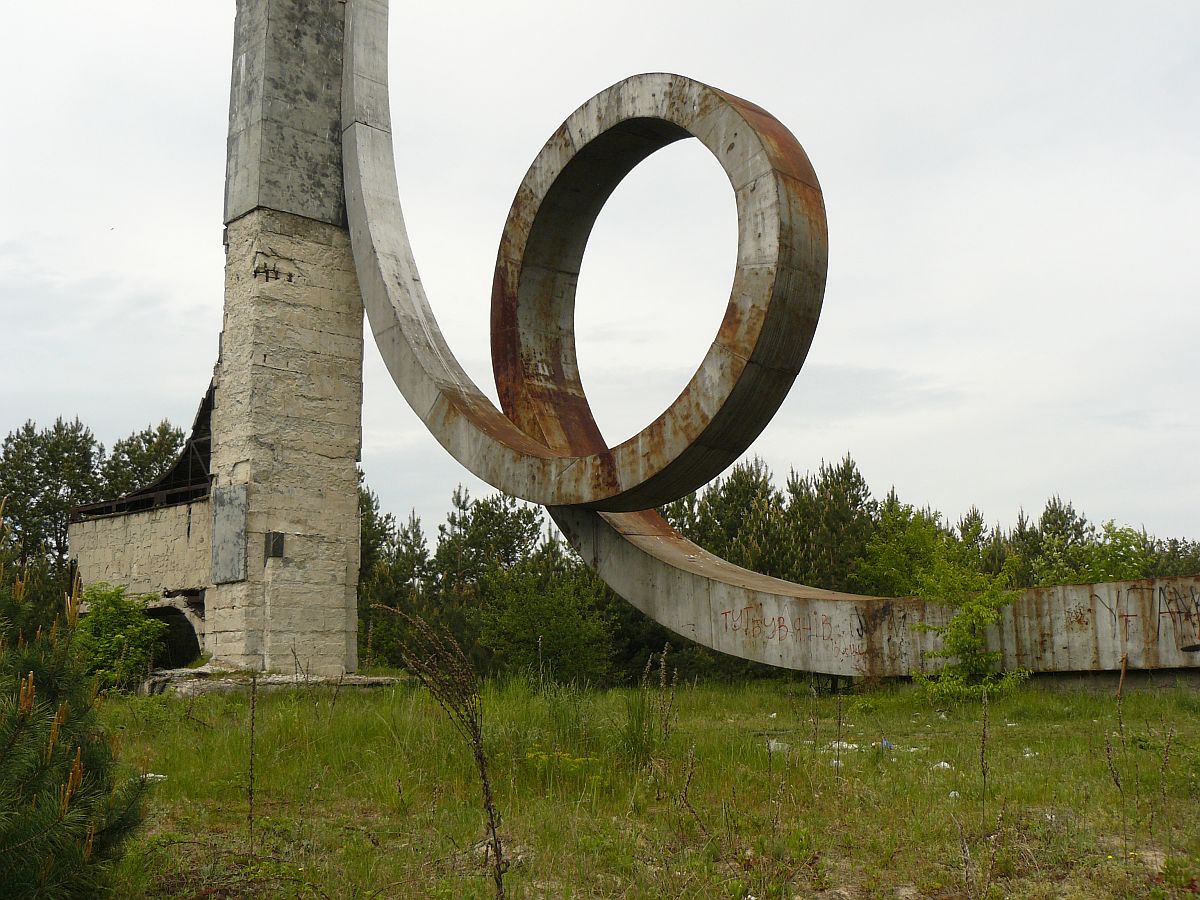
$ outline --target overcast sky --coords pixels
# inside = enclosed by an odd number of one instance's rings
[[[1200,537],[1196,487],[1200,377],[1200,4],[1194,2],[814,3],[809,2],[393,3],[391,78],[401,196],[424,283],[451,345],[476,381],[493,395],[487,335],[491,274],[500,232],[516,186],[545,139],[576,106],[618,79],[646,70],[683,73],[763,105],[793,131],[810,155],[824,188],[832,249],[825,305],[810,356],[781,412],[752,448],[781,476],[851,453],[878,496],[894,484],[903,498],[957,517],[973,503],[1004,526],[1058,492],[1095,520],[1114,518],[1164,536]],[[222,200],[234,2],[59,1],[6,8],[0,55],[6,137],[0,144],[0,430],[79,415],[105,444],[163,417],[188,426],[214,365],[222,304]],[[583,265],[577,330],[584,380],[604,433],[615,443],[641,429],[675,397],[701,359],[724,310],[736,253],[733,191],[697,141],[656,153],[624,182],[602,213]],[[414,507],[431,531],[444,516],[455,484],[488,491],[444,452],[410,411],[367,344],[363,465],[385,508],[402,516]]]

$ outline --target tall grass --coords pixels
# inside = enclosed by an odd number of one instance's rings
[[[488,716],[487,748],[497,804],[505,813],[506,882],[512,896],[788,897],[838,889],[852,896],[888,896],[902,888],[927,896],[989,892],[1011,897],[1188,897],[1192,877],[1200,877],[1200,838],[1193,824],[1200,766],[1200,703],[1193,689],[1125,690],[1122,714],[1129,758],[1113,757],[1119,771],[1154,771],[1144,803],[1118,808],[1103,737],[1118,729],[1112,696],[1044,692],[1032,686],[989,702],[986,749],[979,706],[938,711],[902,689],[844,698],[815,697],[790,683],[681,686],[674,697],[667,739],[654,700],[660,689],[656,671],[644,686],[606,692],[546,682],[535,673],[481,685]],[[401,685],[370,692],[316,688],[258,694],[255,775],[256,857],[238,855],[245,832],[248,695],[207,695],[194,702],[166,697],[121,700],[105,710],[132,761],[168,778],[154,787],[152,828],[122,872],[132,896],[485,897],[492,892],[477,846],[483,837],[473,756],[423,689]],[[1002,812],[984,822],[968,814],[983,807],[981,752],[986,752],[988,807]],[[656,735],[649,758],[631,749],[630,734]],[[962,865],[964,837],[973,855],[967,874]]]

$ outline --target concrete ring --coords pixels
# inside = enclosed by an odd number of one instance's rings
[[[703,485],[737,459],[775,414],[799,371],[812,340],[821,307],[827,267],[827,231],[821,189],[804,150],[786,128],[759,107],[686,77],[647,73],[621,81],[592,98],[569,117],[539,152],[518,190],[504,230],[494,278],[491,314],[493,368],[503,411],[529,437],[553,451],[580,459],[571,480],[580,481],[589,507],[605,511],[632,511],[657,507]],[[575,350],[574,307],[578,277],[586,243],[601,209],[620,181],[653,151],[690,136],[699,139],[720,162],[735,192],[739,225],[737,264],[728,305],[718,334],[685,389],[663,414],[630,440],[610,449],[601,436],[581,384]]]
[[[494,364],[507,416],[470,379],[443,338],[417,269],[400,204],[388,96],[386,0],[360,0],[347,5],[342,137],[347,219],[362,298],[376,345],[397,386],[426,427],[452,456],[484,481],[513,496],[551,507],[586,506],[609,513],[647,509],[698,488],[735,460],[765,426],[799,371],[817,322],[826,273],[827,237],[821,192],[805,153],[784,126],[756,106],[679,75],[647,74],[622,81],[583,104],[551,138],[522,183],[501,245],[493,294]],[[611,450],[600,440],[579,383],[570,324],[575,276],[566,271],[567,296],[557,299],[545,290],[555,275],[545,264],[576,266],[598,211],[621,177],[655,148],[693,134],[716,154],[736,190],[739,218],[738,267],[723,327],[699,370],[677,402],[638,437]]]

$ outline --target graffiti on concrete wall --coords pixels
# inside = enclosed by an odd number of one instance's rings
[[[1200,665],[1200,576],[1102,584],[1057,586],[1023,591],[989,634],[989,645],[1002,653],[1005,665],[1040,671],[1081,671],[1120,668],[1123,662],[1134,668],[1164,668]],[[738,648],[750,656],[756,647],[761,657],[785,659],[792,667],[837,673],[886,676],[907,675],[942,661],[925,658],[939,643],[929,627],[944,623],[953,610],[915,599],[837,598],[814,591],[812,597],[759,595],[765,599],[715,610],[713,628],[715,644]]]

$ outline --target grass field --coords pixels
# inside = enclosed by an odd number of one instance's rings
[[[1060,692],[1030,686],[987,707],[987,739],[980,705],[938,711],[904,687],[818,697],[801,681],[638,689],[590,691],[523,678],[485,686],[486,742],[510,865],[505,887],[515,897],[1192,897],[1200,890],[1200,826],[1197,821],[1200,768],[1200,694],[1192,687],[1127,688],[1120,708],[1110,692]],[[252,839],[248,799],[250,702],[246,693],[110,700],[104,712],[130,763],[165,777],[151,788],[149,825],[120,869],[123,894],[132,897],[487,897],[494,892],[485,872],[480,788],[469,749],[423,688],[405,685],[372,691],[320,688],[257,694]]]

